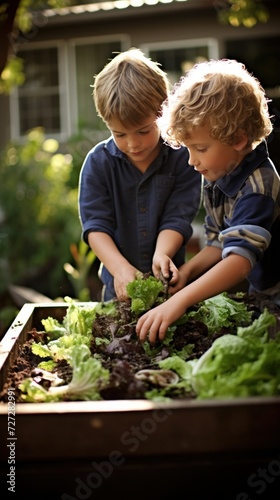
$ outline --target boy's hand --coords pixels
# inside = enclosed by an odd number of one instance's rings
[[[173,295],[186,286],[188,280],[187,279],[186,268],[184,268],[184,271],[178,270],[178,280],[173,284],[170,285],[172,286],[169,286],[168,293],[171,295]]]
[[[177,268],[173,262],[170,257],[164,254],[154,254],[153,261],[152,270],[154,275],[158,280],[162,277],[170,282],[169,283],[171,286],[176,284],[179,278],[179,273]]]
[[[129,296],[128,298],[126,287],[128,283],[136,279],[136,275],[137,269],[130,265],[126,267],[122,267],[116,274],[115,272],[114,281],[114,286],[117,298],[120,301],[129,301]]]
[[[151,344],[156,344],[157,337],[161,342],[164,338],[168,327],[185,313],[185,308],[176,297],[172,297],[160,305],[150,310],[141,316],[138,321],[136,327],[136,332],[142,342],[148,339]]]

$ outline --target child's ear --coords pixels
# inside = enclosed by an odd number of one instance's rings
[[[243,129],[239,129],[236,134],[236,137],[234,145],[234,149],[237,151],[241,151],[245,149],[248,145],[248,136],[244,130]]]

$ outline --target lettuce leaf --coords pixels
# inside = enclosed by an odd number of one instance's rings
[[[208,331],[210,335],[220,330],[224,327],[230,327],[234,325],[247,325],[251,322],[252,316],[252,312],[248,310],[246,304],[243,302],[239,302],[230,298],[226,292],[224,292],[208,299],[198,304],[199,306],[198,311],[191,311],[184,315],[185,320],[192,319],[203,322],[207,325]]]
[[[27,402],[44,402],[68,400],[98,400],[102,399],[100,395],[100,389],[108,382],[110,374],[109,370],[103,368],[101,362],[97,359],[92,357],[89,349],[85,346],[77,346],[71,355],[70,363],[73,368],[73,374],[72,379],[69,384],[63,385],[51,385],[47,391],[43,386],[38,383],[31,377],[27,378],[21,383],[19,387],[22,392],[22,399]]]
[[[151,275],[150,277],[146,278],[141,277],[132,281],[128,283],[126,288],[128,295],[131,299],[131,309],[134,313],[138,315],[146,311],[152,307],[155,303],[160,293],[164,290],[164,286],[162,282]]]
[[[92,333],[92,327],[94,319],[97,313],[115,314],[116,309],[115,304],[111,301],[106,303],[90,302],[83,304],[69,298],[66,300],[69,304],[62,322],[61,324],[56,319],[49,317],[40,321],[51,339],[55,339],[64,335],[77,334],[90,337]]]
[[[276,318],[266,310],[248,327],[238,327],[237,335],[227,334],[215,340],[210,348],[201,357],[195,365],[192,374],[192,384],[198,399],[209,398],[223,398],[257,396],[266,396],[280,394],[280,333],[273,339],[268,337],[268,328],[276,323]]]
[[[182,379],[190,381],[192,376],[193,368],[197,361],[198,360],[191,360],[187,362],[183,360],[180,356],[174,355],[170,357],[163,360],[159,361],[158,365],[163,369],[167,369],[175,371],[180,377]]]

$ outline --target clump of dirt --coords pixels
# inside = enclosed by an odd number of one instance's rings
[[[145,398],[145,392],[152,387],[149,381],[136,378],[135,374],[141,370],[155,369],[155,363],[170,356],[174,350],[180,351],[190,343],[193,347],[187,359],[199,358],[210,348],[215,339],[229,332],[229,328],[223,328],[210,336],[206,324],[198,321],[192,320],[177,326],[176,333],[171,344],[167,345],[160,343],[152,347],[153,355],[147,354],[135,331],[135,327],[129,303],[116,301],[117,314],[113,316],[106,314],[96,314],[92,328],[92,339],[90,347],[91,353],[99,358],[103,366],[110,371],[110,382],[99,393],[104,400],[125,399],[138,399]],[[22,346],[19,354],[9,371],[4,388],[0,394],[0,401],[7,402],[7,390],[11,387],[15,387],[15,403],[23,402],[19,385],[25,378],[30,377],[40,380],[40,370],[37,365],[42,361],[41,357],[33,354],[31,349],[32,343],[42,337],[43,333],[32,329],[27,340]],[[55,372],[66,384],[70,382],[72,377],[72,369],[65,359],[57,362]],[[241,299],[253,313],[252,318],[257,317],[261,312],[259,307],[249,295],[245,295]],[[179,399],[196,397],[191,393],[186,393],[180,390],[176,393],[172,393],[172,397]],[[111,341],[107,343],[99,343],[95,340],[101,337],[105,337]],[[51,383],[42,378],[41,383],[46,388]],[[238,296],[231,295],[236,300],[240,300]]]

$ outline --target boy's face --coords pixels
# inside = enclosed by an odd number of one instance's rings
[[[245,155],[240,149],[238,145],[228,145],[224,144],[218,140],[211,137],[209,131],[209,125],[195,127],[184,142],[190,154],[189,163],[192,166],[205,177],[208,181],[213,182],[226,175],[232,171],[241,161]]]
[[[143,172],[145,172],[154,159],[157,157],[160,147],[159,139],[160,137],[160,133],[155,121],[157,116],[153,115],[144,120],[142,124],[135,126],[124,126],[120,124],[118,120],[111,120],[108,124],[117,147],[124,153],[133,165]]]

